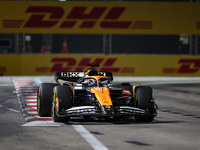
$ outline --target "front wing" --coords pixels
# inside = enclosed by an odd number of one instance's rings
[[[100,111],[98,111],[97,107],[93,106],[80,106],[76,107],[73,107],[62,112],[56,114],[60,117],[67,117],[67,116],[71,117],[88,116],[100,116],[104,117],[119,116],[124,116],[122,115],[128,116],[145,115],[149,115],[149,113],[142,109],[140,109],[135,107],[125,106],[119,106],[115,107],[113,112],[108,114],[106,114]]]

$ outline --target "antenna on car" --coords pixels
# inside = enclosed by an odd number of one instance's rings
[[[90,64],[86,66],[91,66],[93,71],[94,69],[95,71],[94,67],[99,67],[99,65],[96,65]]]
[[[92,68],[93,69],[89,69],[87,73],[89,76],[93,76],[98,75],[98,71],[94,69],[96,68],[93,67],[99,67],[99,65],[95,65],[91,64],[93,65],[88,65],[86,66],[91,66]]]

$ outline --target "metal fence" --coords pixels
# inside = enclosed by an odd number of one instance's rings
[[[90,53],[97,54],[181,54],[196,55],[200,54],[200,40],[199,36],[195,35],[124,35],[98,34],[100,35],[94,34],[0,34],[0,53],[9,54],[18,53],[16,54],[25,53],[41,53],[44,48],[48,49],[48,53],[61,53],[63,46],[65,43],[64,39],[66,39],[68,51],[69,53],[74,54]]]

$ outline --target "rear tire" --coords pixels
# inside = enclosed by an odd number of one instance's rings
[[[70,117],[61,117],[57,115],[57,114],[61,113],[67,109],[71,108],[72,106],[72,97],[73,97],[71,88],[69,87],[60,86],[56,86],[54,89],[53,101],[52,112],[52,118],[54,121],[55,122],[65,122],[69,121]],[[57,103],[56,101],[57,98]]]
[[[152,100],[152,88],[148,86],[140,86],[136,88],[136,96],[135,94],[136,105],[137,107],[144,110],[150,114],[146,115],[143,115],[145,116],[141,115],[135,116],[135,120],[139,122],[149,122],[153,121],[155,116],[153,114],[155,110],[154,105],[155,105],[153,101]]]
[[[50,117],[51,115],[52,98],[53,94],[53,88],[58,84],[50,83],[41,83],[39,86],[37,94],[37,111],[39,116],[44,117]]]

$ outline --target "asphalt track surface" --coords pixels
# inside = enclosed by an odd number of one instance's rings
[[[18,79],[31,81],[37,78],[42,82],[53,82],[53,77],[33,77],[0,77],[0,145],[0,149],[5,150],[30,149],[28,150],[37,149],[58,149],[56,150],[69,149],[82,150],[97,149],[138,150],[162,150],[178,150],[198,150],[200,146],[200,125],[200,78],[141,78],[131,77],[123,78],[117,77],[115,81],[136,83],[139,82],[145,85],[151,85],[153,89],[157,104],[159,108],[158,115],[152,123],[139,123],[135,122],[134,118],[119,120],[113,120],[103,121],[78,118],[73,118],[70,122],[58,124],[51,121],[27,121],[21,106],[20,99],[17,95],[20,92],[16,89],[13,81]]]

